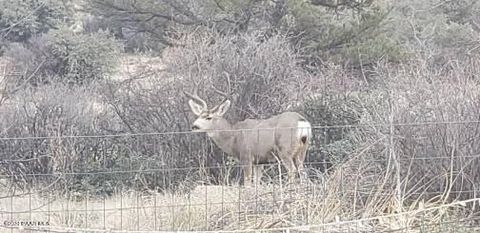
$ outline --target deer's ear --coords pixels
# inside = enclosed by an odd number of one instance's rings
[[[194,102],[196,101],[190,100],[189,99],[188,103],[192,111],[195,115],[200,116],[203,110],[203,107],[200,105],[196,103]]]
[[[231,103],[230,100],[227,100],[218,106],[216,111],[215,114],[219,116],[223,116],[228,110],[230,106]]]

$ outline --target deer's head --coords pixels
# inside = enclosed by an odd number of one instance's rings
[[[185,95],[191,99],[188,102],[188,103],[192,111],[198,118],[194,122],[192,126],[192,130],[198,132],[205,132],[209,130],[213,130],[224,129],[226,121],[223,116],[228,110],[231,103],[226,95],[223,96],[225,97],[221,103],[210,109],[208,107],[206,102],[197,95],[197,88],[195,88],[193,94],[184,91]]]

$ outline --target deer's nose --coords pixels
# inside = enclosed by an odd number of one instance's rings
[[[199,130],[200,128],[196,125],[194,125],[190,128],[193,130]]]

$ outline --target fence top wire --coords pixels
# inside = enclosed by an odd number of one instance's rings
[[[139,173],[146,174],[150,173],[163,172],[167,172],[188,171],[192,170],[205,169],[209,170],[211,169],[238,168],[243,168],[248,165],[244,165],[239,164],[235,165],[227,165],[200,166],[178,167],[171,167],[149,168],[143,168],[124,170],[98,170],[71,172],[63,172],[41,173],[34,173],[12,174],[0,174],[0,179],[9,178],[19,176],[52,176],[83,175],[91,175],[114,174]],[[475,154],[473,155],[449,156],[425,157],[426,156],[419,157],[407,158],[403,159],[401,158],[396,161],[411,161],[423,161],[462,159],[469,159],[471,160],[480,158],[480,154]],[[327,165],[330,163],[327,161],[320,161],[318,162],[305,162],[306,167],[307,166],[323,165]],[[384,159],[373,159],[362,161],[361,162],[377,163],[386,162],[388,161],[388,157]],[[4,161],[0,161],[0,164],[5,163],[18,162],[22,162],[25,160],[6,160]],[[277,165],[277,163],[273,163],[270,165]]]
[[[37,136],[15,137],[0,137],[0,141],[5,140],[27,140],[50,139],[58,139],[81,138],[106,138],[127,137],[150,136],[172,135],[191,134],[195,134],[203,132],[194,132],[190,130],[186,130],[184,131],[176,131],[154,132],[126,133],[113,134],[91,135],[67,135],[45,136]],[[376,127],[399,126],[417,126],[440,125],[448,125],[471,124],[476,124],[480,123],[477,119],[476,121],[448,121],[422,122],[400,123],[388,123],[362,124],[355,124],[333,125],[312,125],[311,129],[327,129],[350,128]],[[254,128],[236,129],[214,130],[210,130],[213,132],[230,132],[253,131],[267,130],[290,129],[295,129],[299,127],[284,127],[280,128],[276,128]]]
[[[337,221],[319,224],[315,224],[295,226],[279,227],[260,229],[223,230],[205,231],[179,231],[171,230],[157,231],[147,230],[149,231],[141,230],[120,230],[106,229],[84,228],[75,228],[56,226],[10,226],[0,225],[0,227],[11,229],[36,230],[40,231],[61,232],[95,232],[128,233],[145,233],[149,232],[158,233],[182,232],[189,233],[193,232],[202,233],[209,233],[216,232],[220,233],[261,232],[268,232],[289,231],[293,230],[310,232],[311,230],[327,227],[332,227],[350,224],[357,224],[368,221],[379,220],[389,218],[393,218],[405,216],[409,217],[424,212],[440,210],[440,209],[461,206],[461,207],[465,206],[469,203],[480,202],[480,198],[473,198],[468,200],[458,201],[433,207],[425,208],[421,207],[415,210],[407,211],[403,212],[357,219],[341,221]]]

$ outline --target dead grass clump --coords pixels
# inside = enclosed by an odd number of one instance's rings
[[[337,167],[324,183],[313,183],[293,185],[275,185],[263,184],[256,187],[226,186],[199,186],[189,192],[165,193],[143,193],[132,191],[120,191],[109,197],[80,199],[73,195],[62,196],[47,192],[40,195],[36,194],[19,196],[11,196],[6,191],[2,194],[9,198],[0,198],[0,208],[8,211],[1,215],[5,219],[11,219],[17,221],[32,220],[49,222],[50,229],[89,229],[93,231],[113,231],[117,230],[132,231],[218,231],[265,230],[279,232],[288,229],[294,231],[344,232],[348,230],[358,232],[413,231],[429,231],[450,232],[452,226],[465,232],[475,232],[470,219],[465,218],[466,204],[471,201],[447,203],[442,199],[424,201],[398,202],[394,189],[382,185],[383,181],[372,182],[374,190],[367,194],[361,187],[348,186],[359,182],[351,178],[360,176],[365,172],[357,169],[349,162],[342,167]]]

